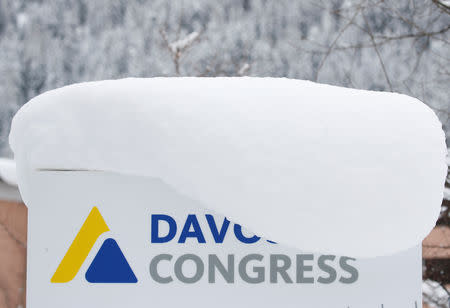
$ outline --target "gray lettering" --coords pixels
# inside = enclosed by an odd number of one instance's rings
[[[297,261],[296,274],[296,282],[299,283],[306,283],[310,284],[314,283],[314,278],[312,277],[305,277],[304,274],[306,272],[311,272],[313,268],[311,265],[306,265],[305,266],[304,261],[313,260],[315,255],[311,254],[298,254],[296,257]]]
[[[263,256],[259,254],[250,254],[244,257],[243,257],[239,264],[239,273],[241,277],[245,282],[253,284],[264,282],[265,278],[265,271],[264,267],[261,267],[253,266],[253,272],[257,273],[256,277],[250,277],[247,272],[247,265],[250,261],[254,260],[261,261],[263,260]]]
[[[169,254],[161,254],[156,256],[151,260],[149,268],[151,277],[153,278],[153,280],[159,283],[164,284],[172,282],[173,280],[171,276],[165,277],[160,276],[157,269],[158,263],[163,260],[171,261],[169,260],[171,260],[173,256]]]
[[[270,255],[270,282],[273,283],[277,283],[278,281],[278,273],[280,274],[283,279],[286,283],[293,283],[292,279],[289,276],[287,272],[291,265],[291,260],[289,256],[282,254],[274,254]],[[282,261],[283,264],[280,266],[278,265],[278,261]]]
[[[177,278],[182,282],[187,284],[191,284],[197,282],[202,278],[204,271],[204,265],[201,259],[201,258],[196,255],[192,254],[185,254],[181,256],[180,256],[175,263],[174,267],[174,271]],[[196,267],[195,273],[193,277],[186,277],[183,272],[182,269],[183,264],[188,260],[192,260],[195,264],[195,269]]]
[[[318,260],[318,265],[321,270],[328,274],[328,277],[324,277],[320,276],[317,280],[319,283],[328,284],[332,283],[336,280],[337,274],[335,269],[331,266],[327,264],[326,263],[327,260],[333,261],[336,257],[333,255],[321,255]]]
[[[224,265],[223,265],[217,256],[218,255],[209,255],[208,258],[208,279],[209,283],[215,283],[216,280],[215,275],[216,269],[219,271],[227,283],[234,283],[234,255],[229,254],[227,260],[228,264],[226,269]]]
[[[349,284],[353,283],[357,281],[359,276],[358,270],[354,267],[348,264],[349,263],[346,262],[350,260],[355,261],[356,259],[348,257],[341,257],[339,261],[340,267],[345,271],[351,274],[351,276],[347,278],[342,276],[339,280],[339,281],[345,284]]]

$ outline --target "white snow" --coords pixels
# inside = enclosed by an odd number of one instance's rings
[[[450,300],[449,295],[440,284],[431,280],[427,280],[422,283],[423,301],[428,304],[432,307],[446,307]]]
[[[28,204],[27,190],[22,188],[28,173],[38,169],[78,169],[101,170],[159,178],[180,192],[227,216],[261,236],[307,251],[317,251],[364,257],[391,254],[418,244],[432,229],[440,211],[446,168],[446,148],[441,124],[432,110],[416,99],[398,94],[347,89],[298,80],[244,77],[240,78],[172,78],[128,79],[77,84],[47,92],[33,99],[18,112],[13,121],[10,140],[18,168],[19,183],[24,200]]]
[[[444,188],[444,199],[449,200],[450,200],[450,189],[448,188]]]
[[[250,69],[250,65],[248,63],[244,63],[239,70],[237,74],[239,76],[243,76],[247,74]]]
[[[174,54],[179,52],[188,47],[199,37],[199,33],[197,32],[192,32],[183,39],[181,39],[169,44],[169,47],[170,49]]]
[[[0,158],[0,178],[6,183],[12,186],[18,186],[17,182],[16,167],[14,160],[5,158]]]

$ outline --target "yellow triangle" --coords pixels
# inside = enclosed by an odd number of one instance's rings
[[[97,207],[93,207],[90,213],[79,231],[51,279],[51,283],[63,283],[71,281],[75,277],[90,251],[100,235],[110,230],[109,229],[104,220]]]

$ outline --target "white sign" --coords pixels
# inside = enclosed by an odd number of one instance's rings
[[[207,210],[195,201],[186,198],[159,180],[141,177],[119,175],[103,172],[75,171],[38,171],[30,173],[29,210],[29,237],[27,303],[30,308],[91,307],[306,307],[340,308],[357,307],[378,308],[419,307],[421,303],[421,253],[420,246],[392,256],[369,259],[356,259],[349,256],[327,255],[295,250],[261,238],[222,216]],[[299,238],[311,236],[316,230],[310,230],[311,234],[298,234]]]

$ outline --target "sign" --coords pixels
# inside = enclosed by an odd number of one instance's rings
[[[354,307],[380,308],[399,307],[415,308],[421,306],[421,249],[417,247],[392,256],[364,259],[301,251],[277,244],[270,239],[262,238],[222,215],[208,211],[205,206],[187,198],[157,179],[87,171],[35,171],[30,174],[28,275],[27,302],[30,308],[92,307],[287,307],[349,308]],[[312,236],[315,230],[297,236]]]

